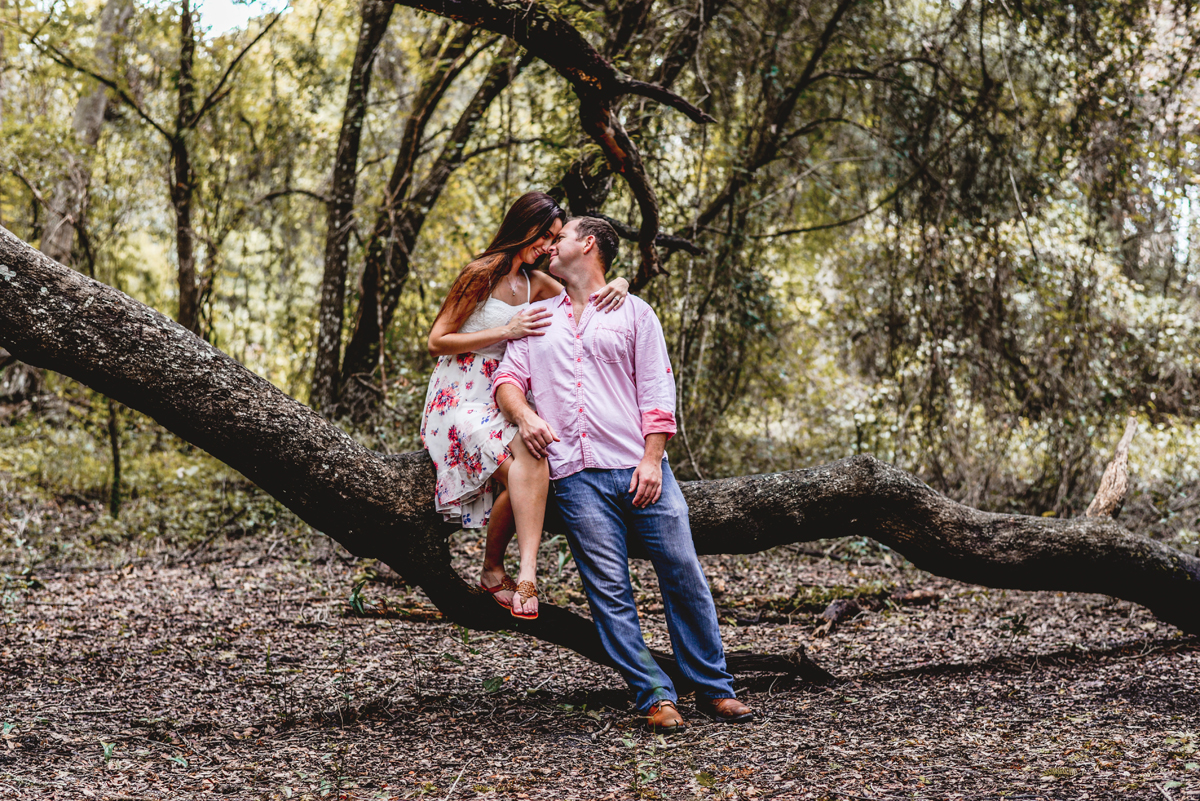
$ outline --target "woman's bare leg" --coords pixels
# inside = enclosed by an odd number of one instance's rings
[[[504,462],[496,472],[508,488],[509,502],[515,522],[516,536],[520,553],[520,569],[517,582],[526,581],[536,582],[538,551],[542,535],[549,482],[549,469],[547,460],[534,458],[524,445],[519,435],[510,442],[512,457]],[[538,610],[537,598],[531,598],[522,604],[520,595],[513,595],[513,611],[531,614]]]
[[[504,566],[506,550],[515,532],[514,520],[507,490],[502,490],[495,496],[488,524],[484,558],[480,581],[484,586],[493,587],[500,584],[506,573]],[[496,598],[506,604],[511,604],[513,594],[512,590],[503,590],[494,594]]]

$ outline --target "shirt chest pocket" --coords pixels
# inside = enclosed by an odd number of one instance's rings
[[[591,353],[593,357],[600,361],[608,363],[619,363],[624,362],[628,359],[630,351],[630,337],[627,331],[601,326],[596,326],[591,338]]]

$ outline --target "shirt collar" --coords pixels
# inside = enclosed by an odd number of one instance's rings
[[[556,298],[551,299],[551,303],[556,306],[571,305],[572,301],[568,292],[564,289]],[[591,305],[596,299],[599,294],[599,291],[589,294],[587,305]]]

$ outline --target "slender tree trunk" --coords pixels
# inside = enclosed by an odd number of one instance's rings
[[[3,28],[0,28],[0,128],[3,128],[4,116],[5,87],[4,78],[4,72],[6,67],[5,48],[5,32]],[[0,15],[7,11],[7,0],[0,0]],[[0,215],[0,225],[3,225],[3,219]]]
[[[109,397],[107,401],[108,418],[107,423],[107,432],[109,437],[111,460],[111,481],[109,499],[109,508],[111,516],[115,519],[119,517],[119,513],[122,500],[121,493],[121,459],[120,436],[119,405]]]
[[[78,151],[65,153],[66,162],[63,173],[51,196],[40,241],[40,248],[43,253],[61,263],[69,265],[77,227],[87,209],[92,152],[98,142],[108,102],[108,89],[96,81],[90,92],[80,97],[74,111],[73,128]],[[107,0],[101,14],[94,53],[98,67],[105,74],[114,74],[118,41],[133,11],[130,0]],[[24,400],[44,391],[45,377],[39,369],[19,362],[10,367],[0,378],[0,398],[12,401]],[[0,29],[0,53],[3,53],[4,33]],[[0,0],[0,11],[6,6],[5,0]],[[4,91],[0,86],[0,103]]]
[[[358,157],[372,74],[378,47],[386,31],[394,5],[386,0],[363,0],[359,39],[349,81],[342,123],[327,204],[327,220],[324,268],[319,309],[315,364],[309,402],[314,409],[330,415],[335,411],[340,389],[339,378],[346,282],[357,179]]]
[[[194,181],[188,143],[194,116],[195,90],[193,67],[195,46],[194,21],[189,0],[181,0],[180,21],[180,51],[177,86],[177,110],[174,133],[170,143],[171,177],[171,196],[176,218],[177,279],[179,296],[177,321],[192,333],[200,333],[200,298],[201,288],[197,278],[194,231],[192,225],[194,194]]]

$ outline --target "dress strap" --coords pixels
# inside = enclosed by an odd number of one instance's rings
[[[527,297],[526,304],[529,304],[531,301],[531,286],[529,274],[527,271],[523,271],[526,280],[527,286]]]

